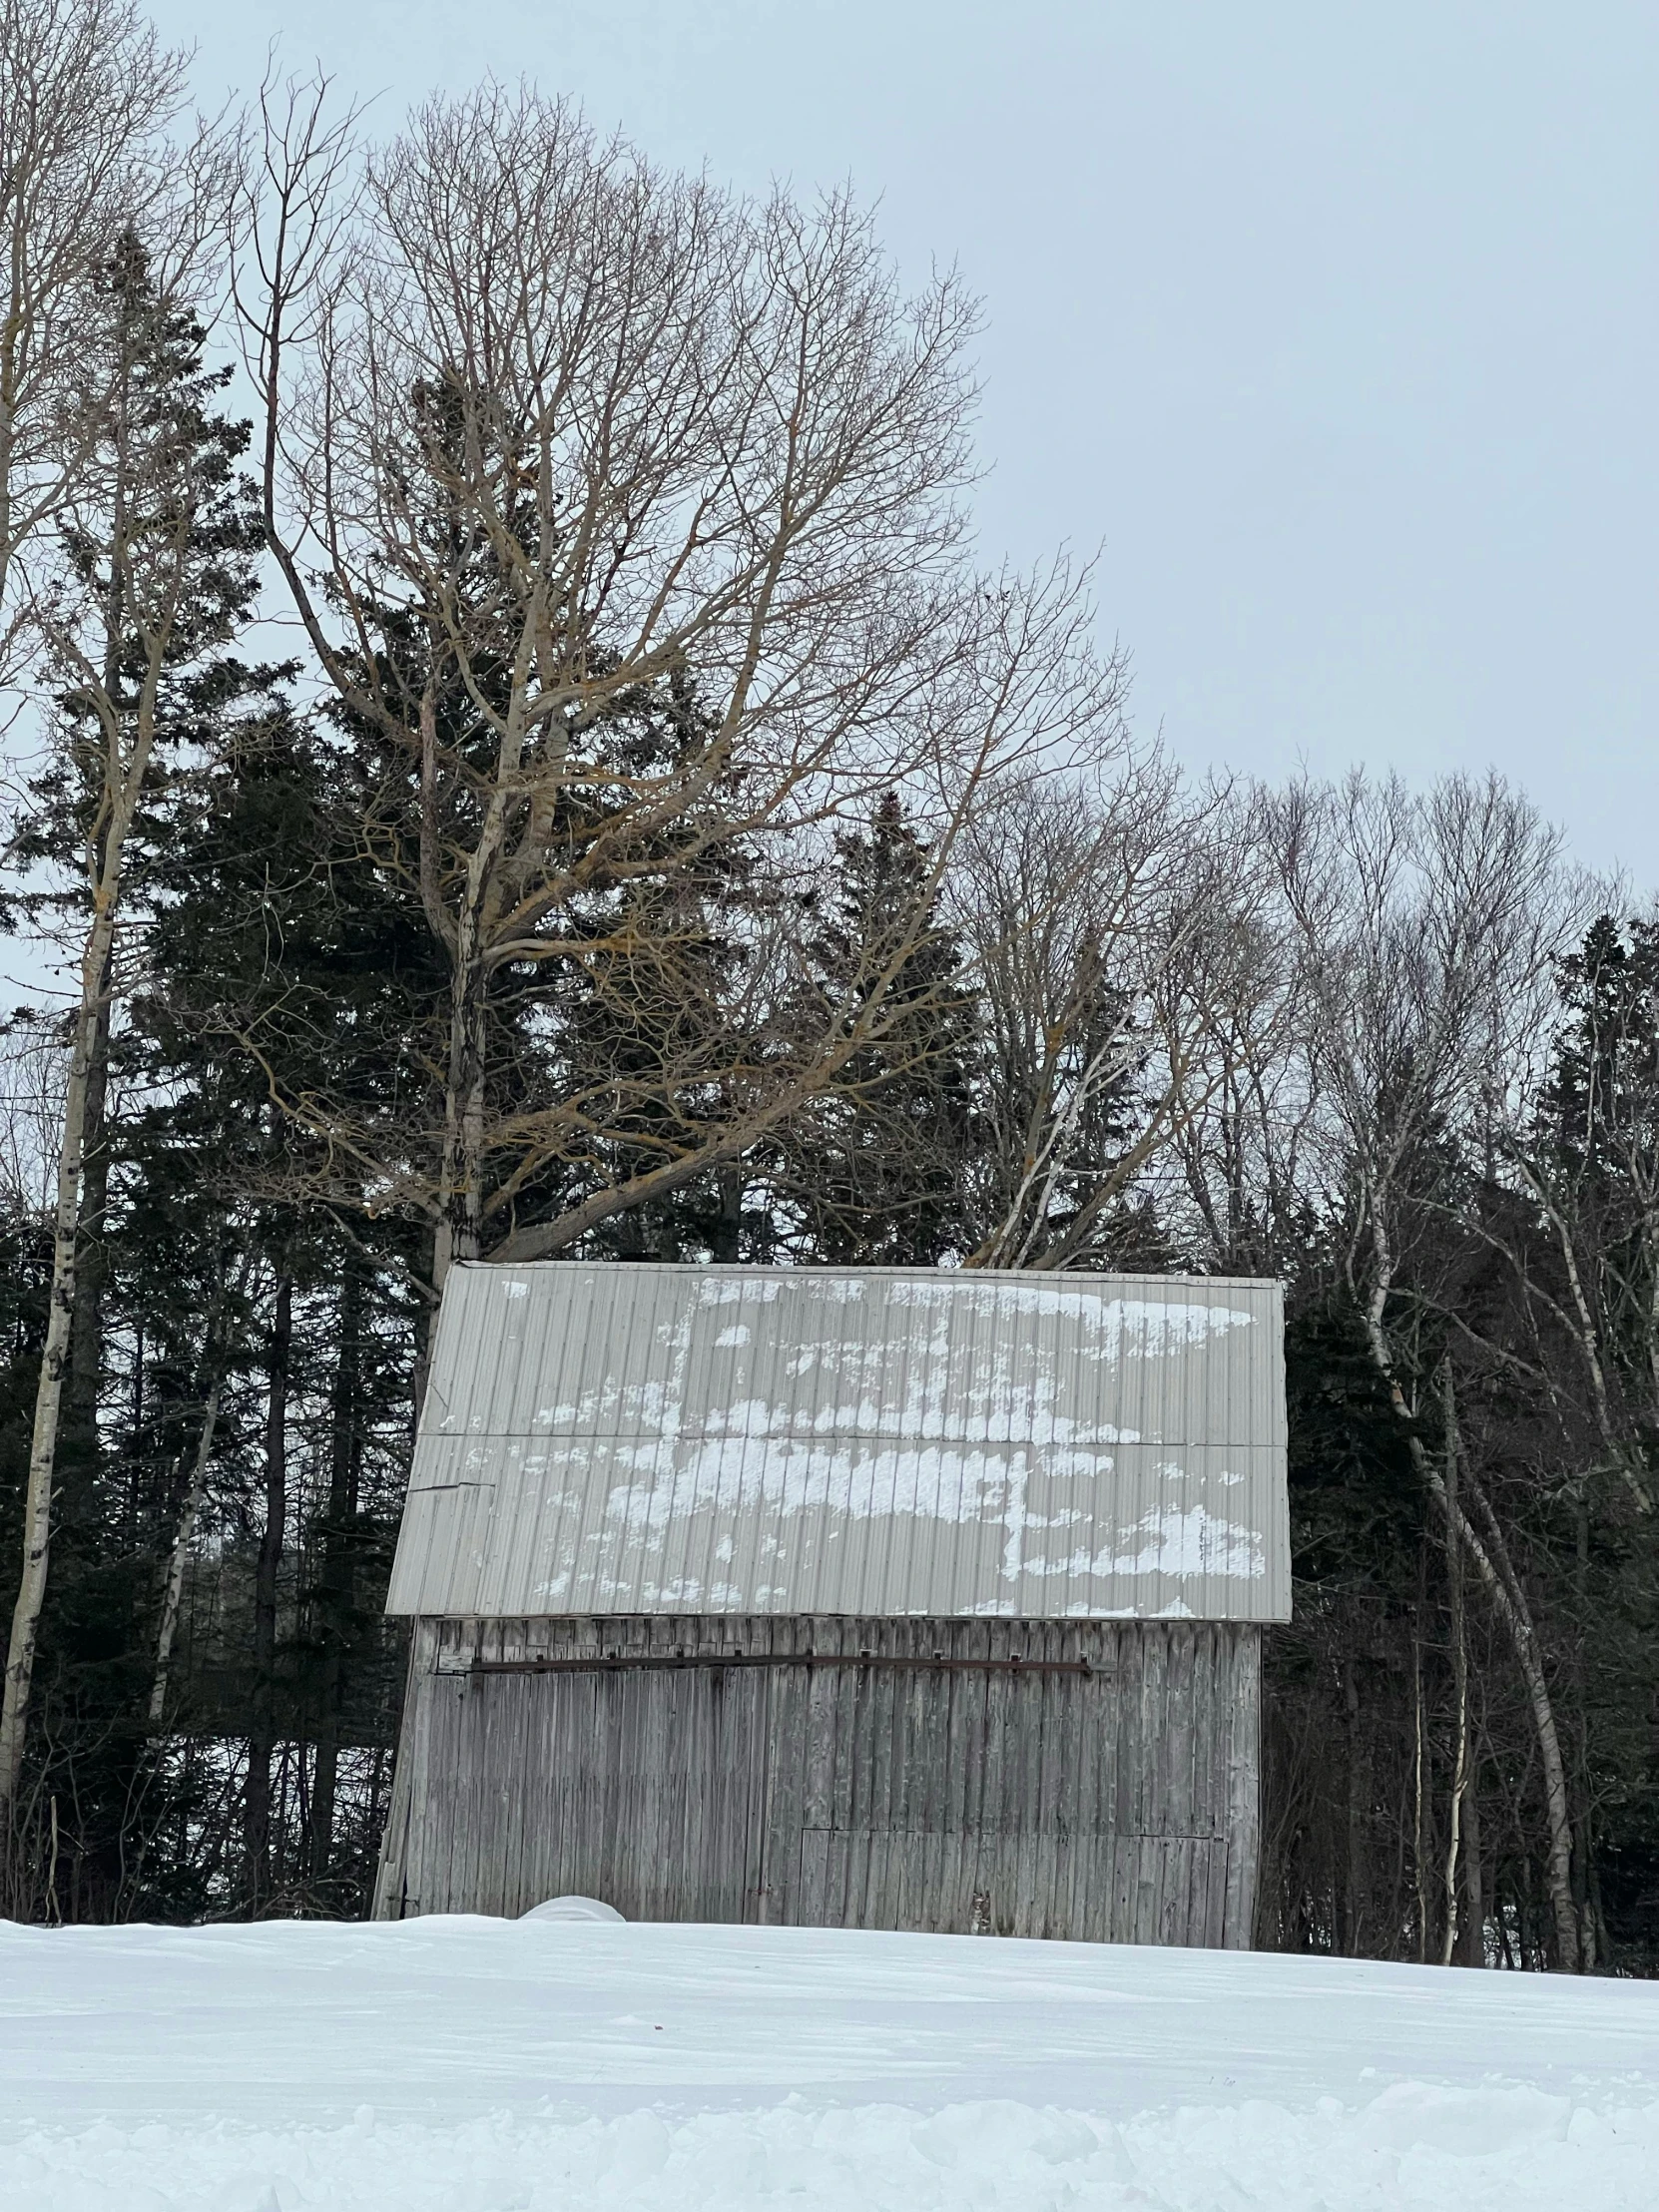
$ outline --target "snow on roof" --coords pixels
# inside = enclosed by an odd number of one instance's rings
[[[446,1284],[387,1610],[421,1615],[785,1614],[1283,1621],[1290,1607],[1281,1292],[1277,1283],[1217,1279],[552,1263],[455,1268]]]

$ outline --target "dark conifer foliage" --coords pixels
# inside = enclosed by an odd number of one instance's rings
[[[804,988],[815,1000],[808,1019],[821,1025],[835,1007],[852,1019],[870,979],[894,966],[890,989],[897,1017],[851,1059],[836,1093],[815,1101],[790,1123],[768,1159],[770,1194],[779,1227],[804,1257],[837,1265],[928,1266],[962,1258],[971,1247],[968,1176],[975,1144],[974,1071],[981,1044],[979,1017],[960,942],[943,917],[932,855],[907,820],[897,795],[887,794],[866,828],[843,830],[836,839],[833,877],[803,913],[808,959]],[[918,909],[926,916],[923,930],[914,929]]]

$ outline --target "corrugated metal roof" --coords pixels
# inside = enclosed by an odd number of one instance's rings
[[[1276,1283],[1217,1279],[551,1263],[455,1268],[445,1284],[422,1422],[387,1604],[391,1613],[467,1615],[734,1613],[1286,1620],[1290,1599],[1281,1291]]]

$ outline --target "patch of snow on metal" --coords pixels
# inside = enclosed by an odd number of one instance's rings
[[[958,1523],[1002,1522],[1013,1497],[1023,1498],[1030,1458],[1022,1448],[1001,1452],[939,1444],[854,1451],[821,1447],[786,1437],[763,1451],[748,1450],[748,1437],[712,1438],[688,1446],[670,1481],[615,1485],[604,1500],[605,1517],[635,1530],[665,1525],[670,1519],[720,1505],[763,1504],[784,1515],[829,1512],[856,1519],[921,1516]]]

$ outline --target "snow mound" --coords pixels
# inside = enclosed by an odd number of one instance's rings
[[[530,1909],[519,1917],[523,1920],[580,1923],[623,1923],[624,1917],[612,1907],[600,1901],[572,1894],[550,1900]]]

